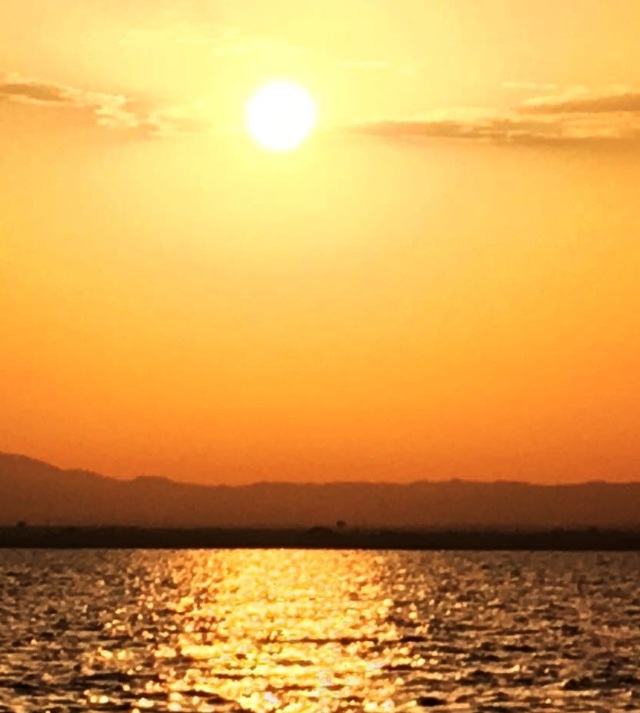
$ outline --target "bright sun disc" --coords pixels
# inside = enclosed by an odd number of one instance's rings
[[[247,105],[246,116],[247,130],[254,141],[265,149],[284,152],[295,149],[305,140],[312,130],[316,121],[316,108],[315,103],[309,92],[299,85],[285,81],[275,81],[265,85],[252,96]]]

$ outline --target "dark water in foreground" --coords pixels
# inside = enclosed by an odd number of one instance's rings
[[[414,710],[508,712],[527,711],[640,711],[640,554],[531,553],[453,553],[252,550],[214,551],[24,551],[0,551],[0,711],[148,711],[253,712],[410,711]]]

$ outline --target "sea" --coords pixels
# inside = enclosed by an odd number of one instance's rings
[[[112,550],[0,550],[0,711],[5,712],[160,711],[329,713],[347,711],[370,713],[402,711],[509,713],[536,711],[640,711],[640,553],[319,551],[238,549],[178,551]]]

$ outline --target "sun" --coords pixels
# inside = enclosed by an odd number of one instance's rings
[[[248,101],[246,109],[246,126],[249,134],[256,143],[265,149],[278,152],[290,151],[300,146],[310,134],[316,123],[316,105],[310,93],[304,87],[289,81],[280,80],[270,82],[262,86]]]

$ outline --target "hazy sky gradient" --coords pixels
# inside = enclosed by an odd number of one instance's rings
[[[0,450],[26,453],[66,466],[81,466],[120,476],[153,473],[206,482],[333,479],[506,478],[545,482],[640,478],[640,210],[640,46],[637,40],[640,6],[637,0],[535,0],[368,0],[303,3],[292,0],[3,0],[0,11]],[[244,103],[262,81],[287,76],[306,85],[319,102],[320,129],[301,152],[273,156],[252,145],[243,130]]]

